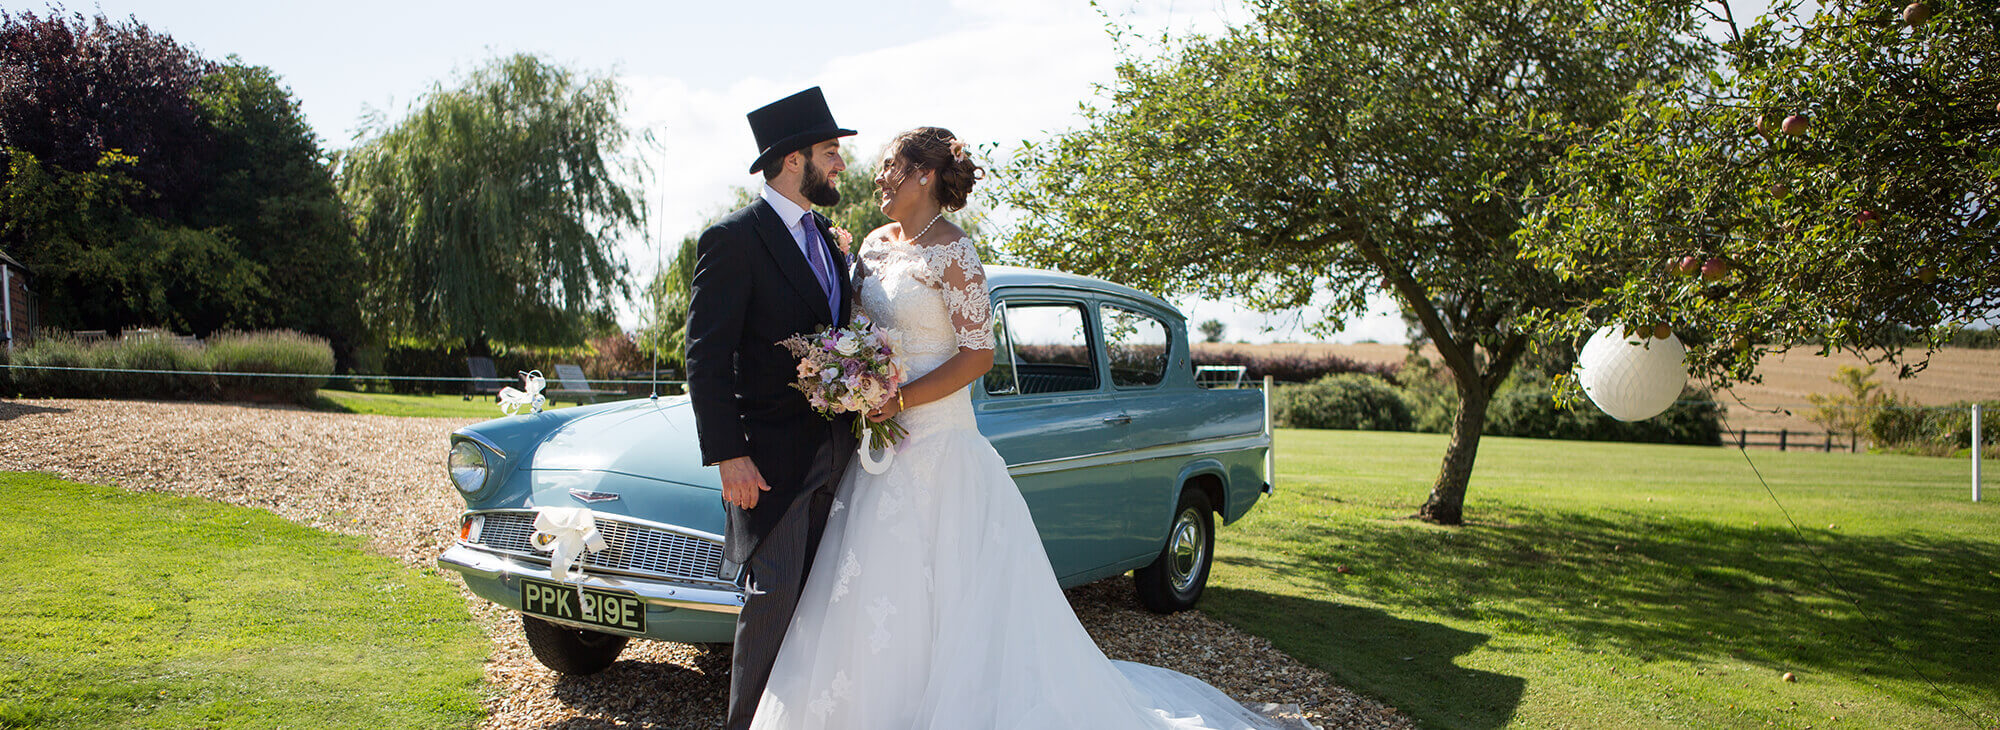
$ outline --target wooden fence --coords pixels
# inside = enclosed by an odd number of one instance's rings
[[[1723,431],[1724,446],[1732,445],[1741,448],[1774,448],[1780,451],[1799,450],[1830,452],[1838,448],[1845,448],[1852,453],[1858,450],[1858,443],[1849,436],[1826,431],[1795,431],[1787,429],[1771,430],[1736,429]]]

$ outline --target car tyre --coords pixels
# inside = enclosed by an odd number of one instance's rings
[[[1205,493],[1193,487],[1183,489],[1165,546],[1152,564],[1134,571],[1136,593],[1139,600],[1149,611],[1165,614],[1193,608],[1204,589],[1213,559],[1214,545],[1214,513]]]
[[[614,662],[628,642],[628,637],[587,630],[575,629],[551,623],[526,615],[521,615],[522,627],[530,647],[537,659],[552,670],[569,675],[589,675],[603,671]]]

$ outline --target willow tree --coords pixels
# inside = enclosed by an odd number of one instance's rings
[[[1690,344],[1693,369],[1716,384],[1755,378],[1759,356],[1773,349],[1849,350],[1871,361],[1896,363],[1901,377],[1920,369],[1927,358],[1904,353],[1941,346],[1967,322],[1990,321],[2000,304],[2000,21],[1996,0],[1925,0],[1912,3],[1826,3],[1808,12],[1787,1],[1755,20],[1732,17],[1727,4],[1704,5],[1717,20],[1714,67],[1697,69],[1683,81],[1634,93],[1623,116],[1573,155],[1536,195],[1538,215],[1523,236],[1529,256],[1569,276],[1616,281],[1579,306],[1547,312],[1546,321],[1576,337],[1603,322],[1666,322]]]
[[[355,147],[341,159],[339,177],[343,194],[355,216],[366,276],[364,307],[376,331],[391,337],[464,342],[473,353],[483,351],[490,340],[529,345],[579,345],[592,327],[609,320],[614,298],[629,296],[626,267],[613,245],[620,234],[638,228],[642,216],[636,193],[621,181],[637,179],[637,173],[612,160],[628,135],[617,119],[621,101],[612,78],[580,74],[527,55],[517,55],[477,68],[457,87],[434,86],[405,119]]]
[[[1517,258],[1512,235],[1525,215],[1518,195],[1595,126],[1618,118],[1621,97],[1640,84],[1664,81],[1694,53],[1680,41],[1691,24],[1684,14],[1620,3],[1513,0],[1378,2],[1251,0],[1254,20],[1214,36],[1168,40],[1155,58],[1126,54],[1105,107],[1085,109],[1088,126],[1047,143],[1029,145],[1000,179],[1003,200],[1023,211],[1009,247],[1022,260],[1100,275],[1159,292],[1241,297],[1265,309],[1303,305],[1320,293],[1332,302],[1324,330],[1366,310],[1367,295],[1386,286],[1434,343],[1461,397],[1444,460],[1420,515],[1439,524],[1461,523],[1463,502],[1491,396],[1536,338],[1515,323],[1528,309],[1574,298],[1581,288]]]

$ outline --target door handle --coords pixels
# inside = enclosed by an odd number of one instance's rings
[[[1132,419],[1131,415],[1119,415],[1117,416],[1107,417],[1103,419],[1103,423],[1110,425],[1125,425],[1131,423]]]

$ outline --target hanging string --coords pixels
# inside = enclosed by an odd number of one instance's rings
[[[1899,661],[1910,674],[1922,680],[1932,691],[1940,702],[1962,715],[1973,728],[1981,726],[1978,718],[1952,699],[1930,675],[1913,664],[1906,655],[1887,643],[1888,633],[1885,626],[1866,610],[1854,594],[1845,587],[1817,549],[1809,542],[1803,530],[1797,523],[1772,489],[1748,454],[1747,448],[1739,446],[1739,450],[1763,489],[1794,531],[1799,543],[1807,552],[1825,575],[1826,584],[1853,608],[1868,626],[1870,639]]]

